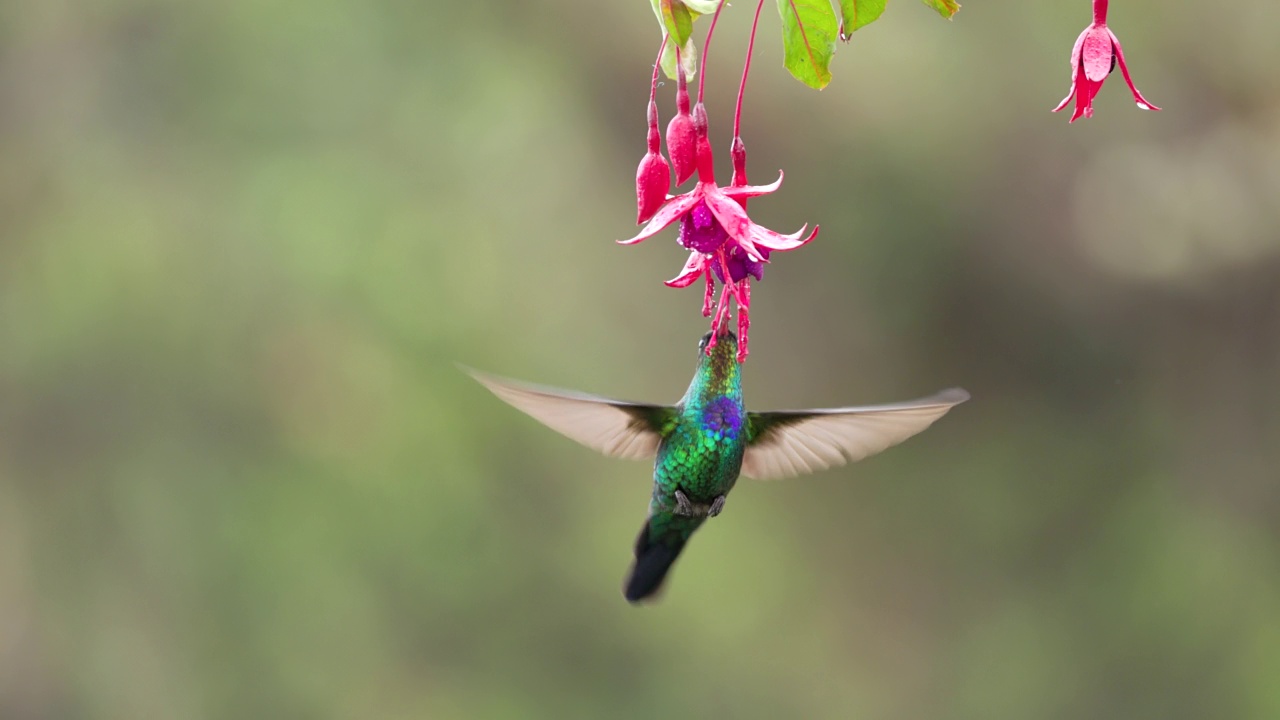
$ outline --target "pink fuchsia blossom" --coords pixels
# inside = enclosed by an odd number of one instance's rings
[[[747,331],[749,327],[750,276],[761,280],[770,252],[794,250],[811,241],[818,233],[817,227],[806,235],[806,227],[790,235],[784,235],[754,223],[746,213],[747,199],[772,193],[780,187],[783,177],[768,186],[731,185],[723,188],[716,184],[712,154],[707,138],[705,108],[699,102],[692,114],[696,134],[698,183],[689,192],[669,198],[638,234],[620,244],[635,244],[652,237],[677,221],[680,225],[677,241],[691,253],[679,275],[665,283],[672,287],[687,287],[701,277],[706,279],[703,316],[712,316],[715,277],[726,285],[712,322],[713,339],[718,336],[729,311],[728,299],[731,295],[738,306],[739,344],[738,359],[743,361],[748,353]],[[735,180],[745,180],[745,153],[735,141]]]
[[[1073,122],[1081,117],[1091,117],[1093,113],[1093,100],[1106,78],[1114,69],[1117,62],[1139,108],[1157,111],[1161,110],[1143,97],[1132,81],[1121,45],[1117,37],[1105,24],[1109,0],[1094,0],[1094,21],[1078,37],[1071,54],[1072,82],[1070,92],[1053,111],[1062,111],[1074,97],[1076,101],[1075,109],[1069,121]]]
[[[701,226],[698,232],[718,236],[716,227],[725,234],[721,242],[735,244],[752,260],[760,261],[764,259],[760,248],[775,251],[793,250],[811,241],[817,235],[817,227],[806,236],[806,227],[790,235],[784,235],[754,223],[737,201],[772,193],[779,188],[783,178],[781,172],[778,180],[767,186],[733,186],[721,188],[713,181],[700,181],[689,192],[669,198],[639,233],[632,238],[618,241],[622,245],[636,244],[654,236],[678,220],[682,220],[698,207]],[[709,239],[695,241],[698,247],[708,247]]]
[[[804,228],[790,235],[783,235],[752,222],[742,205],[747,199],[772,193],[780,187],[783,177],[781,171],[776,182],[766,186],[738,186],[720,187],[716,184],[710,148],[706,140],[705,110],[700,102],[694,113],[695,126],[699,125],[698,116],[702,118],[698,141],[698,181],[689,192],[669,198],[638,234],[627,240],[620,240],[618,244],[629,245],[636,244],[654,236],[678,220],[682,220],[697,208],[701,208],[698,218],[693,219],[700,232],[719,237],[714,228],[718,226],[724,235],[720,242],[728,242],[738,246],[751,260],[764,261],[759,247],[774,251],[792,250],[806,244],[817,235],[817,227],[806,237]],[[707,247],[708,240],[697,241],[700,247]],[[710,253],[715,251],[716,247],[701,252]]]

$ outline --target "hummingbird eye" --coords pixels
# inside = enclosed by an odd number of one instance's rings
[[[698,346],[700,351],[705,351],[708,344],[712,336],[712,332],[708,332],[699,340]]]

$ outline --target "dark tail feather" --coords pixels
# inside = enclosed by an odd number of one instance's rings
[[[655,539],[651,537],[652,517],[642,528],[637,538],[634,551],[635,561],[624,586],[624,596],[628,602],[637,603],[655,595],[661,588],[670,568],[679,555],[687,541],[687,535],[676,533],[665,533],[662,537]]]

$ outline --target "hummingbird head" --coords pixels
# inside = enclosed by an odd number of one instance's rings
[[[718,336],[714,336],[714,345],[712,345],[713,333],[706,333],[699,342],[698,363],[697,371],[686,399],[691,400],[697,398],[701,401],[731,393],[739,393],[739,364],[737,360],[737,337],[732,331],[722,330]]]
[[[732,331],[722,330],[719,335],[715,336],[713,345],[713,333],[709,332],[704,335],[699,342],[699,368],[706,370],[717,376],[724,376],[735,375],[738,369],[737,354],[737,337]]]
[[[736,334],[729,330],[724,330],[718,338],[711,354],[723,353],[727,349],[732,350],[736,352],[737,342]],[[715,332],[708,332],[703,335],[698,344],[700,354],[707,355],[707,348]]]

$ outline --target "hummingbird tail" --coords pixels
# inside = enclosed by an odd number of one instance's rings
[[[634,550],[635,560],[624,586],[624,595],[627,601],[634,604],[652,597],[662,589],[663,583],[672,565],[683,549],[692,532],[705,518],[697,518],[696,523],[688,523],[692,527],[675,529],[670,527],[673,516],[655,516],[648,519],[638,535]],[[679,518],[686,521],[694,520],[690,518]]]

